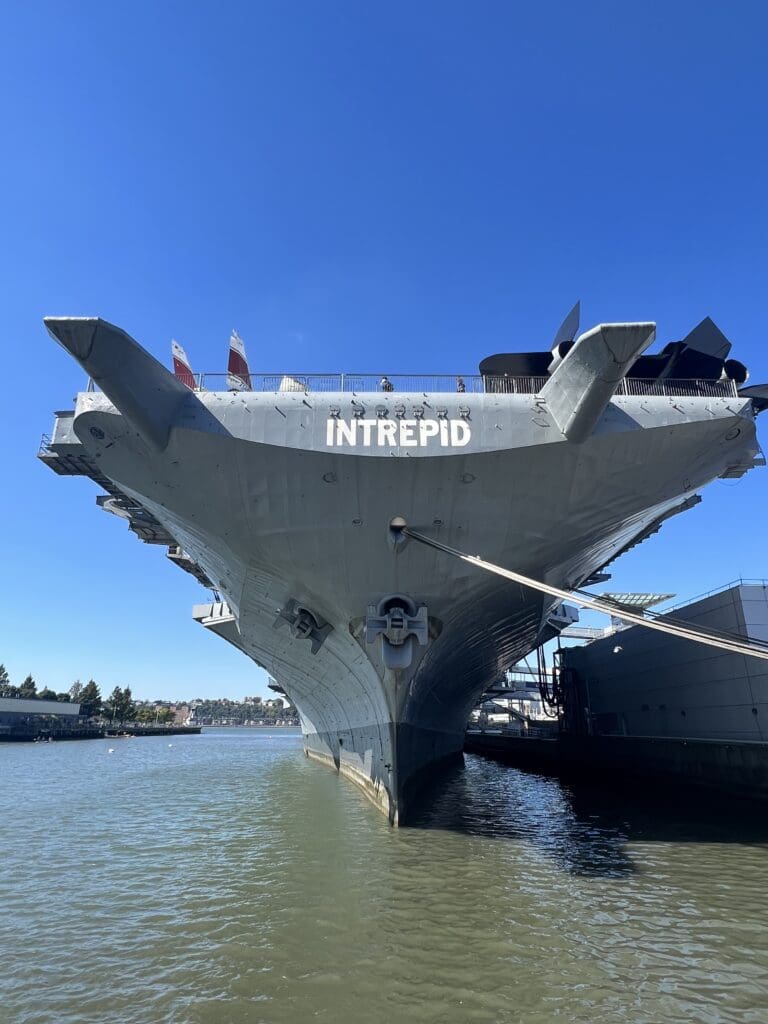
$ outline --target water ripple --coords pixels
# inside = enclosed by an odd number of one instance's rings
[[[3,967],[0,1020],[13,1024],[294,1024],[305,1021],[481,1024],[616,1021],[632,1024],[674,1021],[764,1023],[768,1004],[768,940],[766,936],[768,832],[759,820],[740,822],[581,791],[474,757],[432,791],[412,826],[394,832],[352,786],[302,757],[297,736],[235,729],[176,739],[171,749],[160,739],[123,740],[109,757],[102,742],[0,747],[0,788],[3,801],[0,942]]]

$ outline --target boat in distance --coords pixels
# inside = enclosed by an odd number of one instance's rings
[[[655,338],[654,323],[601,324],[579,336],[576,306],[546,351],[495,355],[481,361],[479,375],[416,377],[349,375],[251,374],[240,337],[233,334],[229,375],[196,377],[176,342],[173,374],[122,330],[98,318],[46,317],[48,331],[81,365],[93,383],[77,396],[74,410],[57,413],[53,435],[45,440],[39,457],[60,475],[89,475],[104,491],[97,503],[123,518],[142,540],[167,546],[169,557],[214,592],[214,601],[194,607],[194,618],[264,667],[299,709],[305,752],[357,783],[394,825],[406,822],[417,784],[436,763],[461,753],[468,713],[501,672],[574,621],[575,612],[537,591],[507,582],[409,538],[402,526],[566,590],[584,585],[622,552],[654,533],[664,520],[698,503],[697,490],[718,477],[737,477],[760,463],[755,417],[768,403],[768,388],[744,386],[747,369],[729,356],[730,344],[709,318],[655,356],[645,353]]]

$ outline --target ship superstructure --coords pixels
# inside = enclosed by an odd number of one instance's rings
[[[400,524],[562,588],[579,587],[620,553],[655,531],[665,519],[697,503],[697,489],[716,478],[740,475],[759,462],[754,416],[767,401],[762,389],[741,389],[747,372],[727,355],[730,346],[710,320],[657,356],[642,355],[656,336],[651,323],[601,325],[574,339],[567,320],[552,352],[492,356],[477,375],[413,378],[349,375],[255,374],[240,370],[236,389],[225,376],[179,380],[120,329],[98,319],[50,318],[47,329],[84,367],[95,387],[78,394],[74,411],[60,414],[41,457],[58,472],[90,475],[107,493],[100,503],[126,519],[143,540],[168,545],[170,557],[217,593],[215,601],[195,608],[194,617],[267,669],[300,711],[306,752],[356,781],[395,824],[405,819],[413,786],[426,768],[461,751],[467,714],[498,675],[571,621],[550,598],[494,577],[408,540]]]

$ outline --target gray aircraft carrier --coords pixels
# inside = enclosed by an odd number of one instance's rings
[[[765,388],[744,388],[745,367],[728,357],[730,345],[709,319],[656,355],[643,354],[656,337],[653,323],[601,325],[579,336],[571,314],[548,351],[490,356],[473,377],[384,378],[348,374],[250,376],[250,390],[228,390],[225,376],[182,381],[121,330],[97,318],[48,318],[47,329],[82,366],[94,384],[77,396],[74,411],[60,412],[40,455],[58,474],[87,474],[105,491],[98,503],[126,519],[142,540],[168,546],[170,558],[217,593],[217,600],[194,609],[195,618],[269,671],[300,711],[306,753],[353,779],[395,824],[404,822],[414,784],[433,763],[461,752],[468,712],[500,673],[571,621],[554,600],[507,582],[408,539],[400,524],[558,587],[580,587],[621,553],[697,502],[697,490],[718,477],[737,477],[760,462],[754,418],[767,402]]]

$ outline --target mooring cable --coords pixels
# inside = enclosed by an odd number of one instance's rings
[[[728,640],[737,643],[744,643],[743,635],[724,629],[713,629],[704,626],[698,625],[695,630],[702,636],[710,636],[714,639]],[[690,620],[681,619],[669,614],[654,611],[646,608],[643,616],[654,621],[660,621],[684,628],[691,628]],[[768,642],[755,638],[749,638],[749,643],[752,650],[758,649],[768,651]],[[588,597],[593,596],[588,592],[575,588],[575,592],[583,594]]]
[[[397,524],[397,530],[411,539],[484,570],[540,592],[610,616],[630,623],[733,653],[768,660],[768,646],[759,642],[746,642],[734,639],[727,634],[711,630],[699,630],[679,620],[672,621],[656,618],[646,618],[619,605],[584,592],[559,588],[489,562],[476,555],[470,555],[417,532],[406,526]]]

